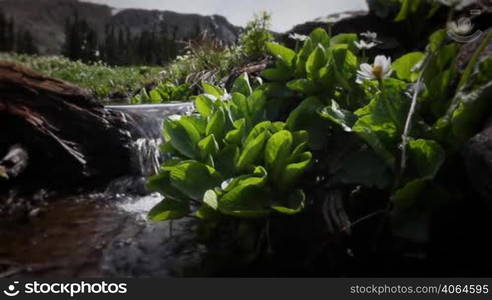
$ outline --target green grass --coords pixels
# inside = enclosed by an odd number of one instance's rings
[[[11,53],[0,53],[0,61],[8,61],[17,63],[33,69],[47,76],[61,79],[90,90],[100,99],[108,98],[112,94],[130,95],[142,88],[145,84],[153,82],[160,82],[162,79],[162,67],[147,67],[143,66],[135,67],[111,67],[103,63],[99,62],[91,64],[86,64],[79,61],[72,61],[66,58],[59,56],[34,56]]]
[[[188,86],[192,94],[200,91],[200,86],[202,82],[223,86],[228,77],[236,70],[248,63],[259,60],[266,55],[265,43],[272,39],[269,27],[270,16],[264,13],[257,16],[249,23],[238,44],[230,47],[224,45],[220,42],[209,38],[205,35],[189,42],[186,52],[165,66],[109,66],[101,61],[89,64],[78,61],[73,61],[61,56],[38,56],[0,52],[0,60],[18,63],[35,70],[47,76],[61,79],[92,91],[97,98],[104,99],[127,98],[128,102],[138,92],[143,93],[150,92],[142,89],[150,83],[156,85],[162,83],[167,86]],[[171,101],[175,99],[167,99]]]

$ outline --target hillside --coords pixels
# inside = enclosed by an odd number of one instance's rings
[[[86,20],[90,27],[96,31],[100,40],[104,38],[107,25],[122,28],[128,28],[134,36],[145,31],[165,33],[169,39],[177,41],[185,41],[196,38],[203,32],[227,44],[235,42],[241,29],[234,26],[221,16],[203,16],[195,14],[183,14],[167,11],[132,9],[120,10],[103,5],[81,2],[77,0],[0,0],[0,8],[8,18],[13,18],[19,29],[25,29],[30,31],[41,54],[60,54],[65,40],[65,28],[67,20],[72,19],[77,15],[81,19]]]

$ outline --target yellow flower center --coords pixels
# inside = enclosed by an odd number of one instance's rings
[[[372,71],[373,75],[377,78],[382,78],[383,72],[383,67],[380,65],[374,65],[372,69]]]

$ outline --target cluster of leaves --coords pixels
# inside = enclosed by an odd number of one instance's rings
[[[270,22],[271,16],[265,12],[257,15],[249,22],[241,36],[237,45],[227,47],[222,45],[216,41],[203,37],[195,41],[190,42],[184,54],[177,57],[178,58],[163,69],[166,76],[166,80],[176,84],[187,83],[194,85],[198,82],[207,82],[214,85],[221,85],[225,79],[229,76],[232,70],[239,68],[252,61],[259,59],[267,55],[266,42],[271,41],[273,36],[270,30]]]
[[[134,104],[155,104],[166,103],[174,101],[189,101],[192,94],[189,84],[176,85],[169,82],[163,82],[159,84],[149,92],[144,87],[137,95],[132,98],[131,103]]]
[[[275,68],[263,71],[263,76],[273,82],[270,90],[286,88],[301,94],[306,98],[290,115],[304,120],[296,130],[308,130],[310,137],[319,137],[316,142],[311,144],[312,149],[329,145],[330,137],[318,117],[326,119],[341,130],[345,135],[355,135],[372,149],[371,154],[361,153],[347,154],[352,158],[356,158],[360,168],[353,168],[353,161],[348,161],[341,167],[345,182],[390,191],[396,224],[405,218],[405,213],[420,207],[422,196],[437,191],[434,181],[446,159],[477,131],[489,107],[485,99],[490,95],[490,65],[490,59],[480,63],[478,58],[472,59],[461,77],[455,65],[460,45],[447,42],[445,29],[432,34],[426,53],[419,52],[409,53],[401,57],[391,65],[397,76],[356,84],[358,64],[364,59],[359,58],[351,45],[356,35],[342,35],[330,37],[319,28],[313,32],[300,51],[296,52],[277,44],[269,44],[268,48],[278,59]],[[406,222],[402,226],[394,229],[399,234],[417,239],[417,231],[409,232]],[[476,57],[491,40],[488,34],[477,51]],[[328,144],[319,144],[323,137]],[[411,112],[411,105],[415,103],[415,111]]]
[[[195,99],[199,115],[183,117],[166,121],[164,133],[167,142],[164,150],[175,158],[164,165],[159,175],[150,180],[150,186],[164,194],[167,198],[150,213],[153,220],[162,220],[176,218],[189,214],[194,203],[200,217],[221,214],[239,216],[263,216],[273,210],[285,213],[296,213],[302,208],[305,196],[297,181],[311,160],[311,152],[331,147],[330,142],[341,136],[353,136],[358,138],[362,146],[345,155],[350,158],[339,162],[337,173],[324,175],[343,176],[343,183],[380,189],[389,193],[395,234],[422,241],[426,238],[422,221],[433,202],[422,203],[423,195],[430,194],[435,195],[444,189],[436,179],[447,158],[452,157],[458,148],[478,130],[478,126],[490,107],[486,100],[491,94],[491,59],[483,60],[481,54],[492,39],[492,34],[486,35],[462,74],[456,67],[459,45],[447,41],[445,29],[438,31],[431,36],[426,52],[407,53],[392,64],[394,75],[361,82],[357,80],[358,66],[366,60],[354,46],[357,36],[351,33],[331,37],[323,29],[315,29],[298,52],[276,43],[267,42],[266,47],[277,59],[274,67],[263,72],[263,76],[268,82],[253,91],[244,76],[235,83],[232,96],[220,88],[204,85],[205,94]],[[320,157],[328,162],[331,157]]]
[[[266,12],[262,12],[254,16],[253,20],[247,23],[244,33],[240,36],[240,44],[244,51],[246,55],[252,58],[256,58],[264,56],[266,52],[266,43],[273,41],[273,35],[270,30],[271,26],[271,15]]]
[[[159,81],[162,76],[160,73],[161,69],[156,67],[110,67],[101,62],[86,64],[79,61],[72,61],[66,58],[58,56],[35,56],[10,53],[0,53],[0,60],[10,61],[24,65],[37,71],[47,76],[58,78],[72,83],[90,90],[99,98],[106,98],[115,93],[126,95],[131,93],[147,83],[152,82]]]
[[[204,219],[214,219],[221,215],[241,217],[256,217],[265,216],[274,211],[285,214],[294,214],[300,212],[304,206],[305,195],[299,184],[299,180],[311,162],[311,153],[307,150],[308,134],[304,131],[293,131],[284,122],[273,122],[268,120],[266,91],[260,89],[253,90],[246,73],[235,81],[231,94],[218,87],[203,83],[204,94],[198,96],[195,101],[198,114],[188,116],[172,117],[164,122],[164,150],[171,158],[161,168],[160,173],[150,179],[149,186],[165,196],[165,200],[150,211],[150,218],[157,221],[173,219],[193,214]]]

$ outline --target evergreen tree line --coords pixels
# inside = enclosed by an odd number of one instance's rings
[[[0,52],[9,52],[11,51],[19,53],[28,54],[37,54],[38,50],[36,46],[31,33],[27,30],[17,29],[14,22],[13,18],[7,18],[5,14],[0,10]]]
[[[76,16],[70,20],[67,20],[65,27],[65,34],[66,38],[63,50],[63,55],[73,60],[81,60],[85,62],[103,61],[111,65],[161,65],[174,59],[178,54],[179,49],[177,43],[168,37],[163,30],[156,28],[152,31],[145,31],[139,34],[132,34],[128,27],[110,25],[106,25],[104,37],[101,39],[93,28],[91,28],[87,21]]]

